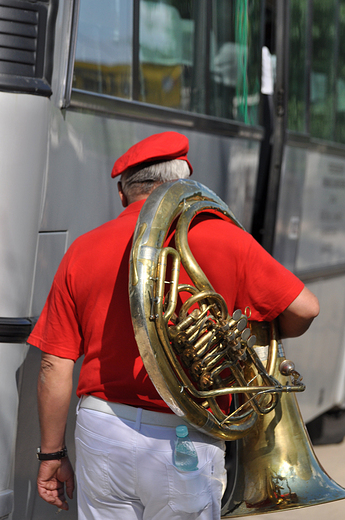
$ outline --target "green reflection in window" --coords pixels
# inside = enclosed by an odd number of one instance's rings
[[[289,82],[288,105],[288,128],[293,131],[302,132],[306,132],[306,113],[307,91],[306,61],[307,51],[306,47],[307,43],[307,10],[308,4],[307,0],[291,0],[290,5],[290,47],[289,52],[290,56],[289,65]]]
[[[260,37],[260,11],[261,7],[259,1],[238,0],[231,2],[224,0],[216,0],[213,5],[211,36],[211,62],[210,66],[211,86],[211,114],[220,117],[241,121],[255,125],[258,121],[258,108],[260,97],[260,66],[261,60]]]
[[[336,0],[330,0],[326,2],[323,0],[314,0],[313,7],[312,46],[313,51],[312,56],[311,78],[310,89],[310,132],[312,136],[333,141],[334,113],[334,95],[335,73],[336,31]]]
[[[345,44],[344,46],[345,38],[345,0],[342,0],[339,7],[339,34],[338,39],[339,43],[338,52],[338,64],[337,68],[336,91],[337,100],[336,103],[336,113],[335,136],[335,140],[342,143],[345,143]]]
[[[239,47],[238,64],[239,62],[239,72],[237,77],[236,100],[236,104],[238,108],[238,114],[236,119],[250,124],[258,124],[258,110],[260,98],[261,51],[260,44],[260,29],[261,25],[260,10],[260,1],[249,1],[237,0],[236,7],[236,42]]]
[[[103,0],[99,2],[92,0],[81,0],[80,5],[77,42],[73,82],[73,88],[129,99],[132,97],[132,41],[133,37],[132,26],[133,11],[131,1],[117,0]]]

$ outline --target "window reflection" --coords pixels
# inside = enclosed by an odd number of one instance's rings
[[[140,26],[139,33],[140,51],[139,55],[140,65],[140,101],[184,110],[190,110],[191,86],[191,76],[190,72],[193,62],[193,48],[194,22],[192,18],[193,2],[152,1],[140,0]]]
[[[325,2],[322,0],[314,0],[313,9],[312,44],[313,53],[312,60],[310,106],[310,134],[319,138],[333,140],[333,135],[334,93],[334,78],[335,72],[334,68],[335,62],[336,36],[336,0]]]
[[[260,97],[260,80],[259,75],[261,59],[260,36],[260,2],[251,1],[245,2],[241,1],[231,2],[224,0],[218,0],[213,2],[211,38],[211,74],[212,80],[211,111],[212,115],[241,121],[252,124],[258,124],[258,108]]]
[[[306,132],[307,88],[307,16],[308,4],[307,0],[291,0],[290,7],[290,45],[289,52],[290,56],[289,65],[289,87],[288,91],[289,95],[288,106],[288,126],[290,130],[298,132]]]
[[[73,87],[88,91],[129,99],[132,97],[132,42],[133,36],[132,21],[133,15],[132,2],[124,0],[103,0],[99,2],[92,0],[80,0],[80,6],[74,74]]]
[[[161,0],[139,0],[139,20],[133,21],[133,2],[129,0],[103,0],[99,3],[92,0],[80,0],[80,10],[73,87],[79,89],[176,109],[241,121],[250,124],[257,124],[260,86],[260,67],[261,59],[260,36],[260,2],[256,0]],[[138,42],[139,48],[133,48],[133,42]]]
[[[337,101],[336,104],[336,116],[335,139],[340,142],[345,143],[345,47],[344,43],[345,39],[345,0],[341,0],[339,8],[339,31],[338,42],[339,40],[337,73],[336,94]]]

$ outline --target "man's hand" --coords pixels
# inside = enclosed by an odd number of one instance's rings
[[[40,467],[37,479],[38,492],[41,498],[42,498],[49,503],[56,506],[61,509],[68,510],[69,508],[65,495],[65,485],[67,496],[71,499],[73,498],[74,484],[74,472],[68,457],[66,457],[60,460],[44,461],[40,462]]]

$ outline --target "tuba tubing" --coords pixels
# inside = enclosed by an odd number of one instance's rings
[[[203,210],[213,214],[244,229],[222,200],[210,190],[201,184],[190,180],[180,180],[170,183],[165,183],[155,189],[145,202],[138,219],[134,235],[130,261],[129,294],[133,327],[140,354],[149,376],[160,395],[174,413],[204,432],[217,438],[232,440],[244,437],[254,428],[259,416],[271,412],[277,404],[281,393],[304,390],[304,385],[296,378],[286,386],[273,377],[277,356],[277,343],[274,324],[272,327],[272,343],[266,370],[255,352],[255,338],[246,327],[248,317],[238,310],[230,317],[224,299],[216,293],[190,251],[187,238],[188,229],[193,218]],[[224,415],[217,402],[217,397],[228,394],[242,394],[242,404],[229,416]],[[178,280],[181,261],[194,286],[178,286]],[[182,315],[176,316],[178,294],[180,290],[191,292],[191,297],[182,305]],[[164,247],[168,231],[176,219],[175,249]],[[173,266],[171,280],[166,280],[168,257],[172,257]],[[181,358],[188,359],[184,354],[183,347],[191,358],[191,367],[181,366]],[[221,376],[229,367],[232,373],[231,382]],[[194,316],[189,310],[197,302],[200,313]],[[167,283],[171,288],[167,296],[163,290]],[[177,319],[175,325],[169,327],[169,320]],[[244,372],[249,372],[249,379],[244,379]],[[197,326],[189,325],[196,321]]]

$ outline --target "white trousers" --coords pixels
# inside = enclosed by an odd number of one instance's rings
[[[149,425],[126,420],[98,411],[81,408],[78,412],[75,436],[76,442],[76,473],[78,489],[78,520],[220,520],[221,499],[226,485],[226,472],[224,466],[225,445],[223,441],[214,439],[196,430],[190,430],[190,437],[196,448],[199,460],[198,469],[192,472],[180,472],[173,464],[173,454],[175,435],[175,428]]]

